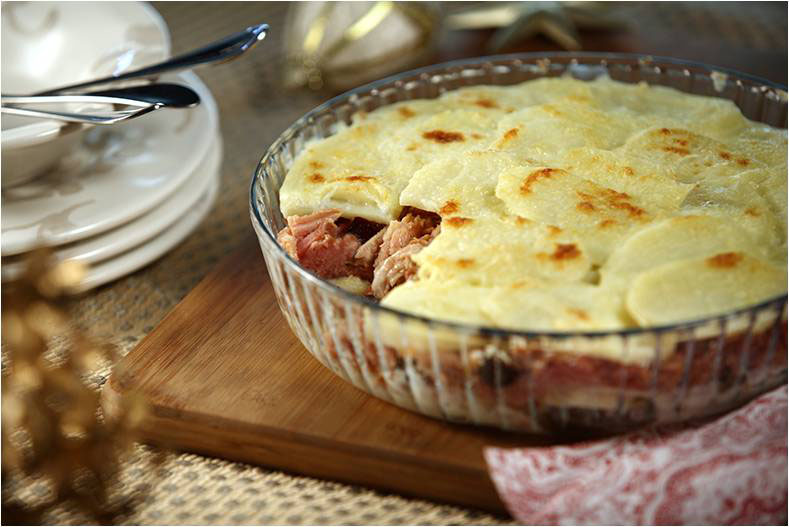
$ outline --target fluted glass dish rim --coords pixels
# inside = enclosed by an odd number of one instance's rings
[[[445,72],[451,68],[477,66],[498,62],[535,61],[556,58],[566,61],[574,59],[599,60],[599,66],[607,66],[606,60],[631,61],[632,65],[651,66],[667,65],[691,67],[699,72],[726,76],[737,81],[746,80],[767,90],[772,90],[785,100],[787,96],[787,86],[756,76],[731,69],[698,62],[654,55],[630,53],[584,52],[535,52],[486,56],[450,61],[401,72],[347,91],[328,100],[303,115],[290,126],[270,145],[257,164],[252,176],[250,188],[250,208],[254,220],[275,247],[279,258],[284,258],[290,267],[303,279],[327,292],[363,308],[380,311],[398,317],[403,321],[414,321],[433,327],[440,327],[464,333],[495,337],[554,338],[581,338],[630,337],[642,335],[652,335],[668,332],[685,331],[749,314],[754,315],[770,307],[787,303],[787,292],[755,304],[721,313],[668,324],[593,331],[583,330],[554,331],[550,330],[530,330],[471,324],[427,317],[382,305],[376,301],[363,296],[351,293],[312,273],[297,263],[277,242],[277,235],[263,219],[259,208],[256,181],[265,175],[265,167],[268,160],[277,154],[282,145],[293,139],[298,132],[314,123],[314,118],[336,105],[406,79],[430,73]]]

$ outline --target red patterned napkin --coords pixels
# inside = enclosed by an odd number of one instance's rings
[[[498,492],[514,518],[523,523],[545,525],[564,524],[645,525],[690,524],[703,525],[758,524],[787,525],[787,387],[783,386],[762,396],[740,409],[699,427],[659,431],[651,430],[613,438],[567,446],[515,449],[486,448],[485,457]]]

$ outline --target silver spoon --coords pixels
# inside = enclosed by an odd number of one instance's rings
[[[254,25],[240,32],[229,36],[206,46],[170,59],[166,61],[129,72],[89,81],[64,86],[39,92],[34,95],[47,95],[70,92],[93,86],[97,86],[115,82],[133,79],[154,78],[165,72],[184,70],[198,65],[216,62],[226,62],[234,59],[253,47],[256,43],[264,39],[269,28],[267,24]]]
[[[87,92],[83,95],[96,96],[117,97],[155,104],[161,107],[178,108],[190,108],[199,105],[201,101],[199,94],[192,89],[184,85],[168,83],[155,83],[153,84],[143,85],[124,88],[120,88]]]

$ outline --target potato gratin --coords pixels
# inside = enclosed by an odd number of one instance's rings
[[[458,89],[433,100],[410,100],[356,116],[352,124],[309,146],[294,162],[280,191],[281,210],[289,222],[277,240],[299,264],[351,291],[377,297],[383,305],[436,319],[521,330],[602,330],[666,324],[700,318],[756,303],[786,291],[787,132],[747,120],[730,100],[691,95],[663,87],[623,84],[605,78],[590,82],[554,77],[507,87],[487,86]]]

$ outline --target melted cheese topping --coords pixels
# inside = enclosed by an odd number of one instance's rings
[[[327,208],[339,208],[347,218],[359,216],[382,224],[398,217],[404,205],[432,211],[442,216],[441,232],[433,242],[413,258],[419,265],[417,278],[391,290],[381,304],[437,319],[523,330],[598,330],[671,323],[724,312],[786,292],[787,133],[746,119],[731,101],[687,94],[664,87],[624,84],[603,78],[590,82],[554,77],[508,87],[490,86],[462,88],[432,100],[404,101],[354,118],[354,122],[329,138],[313,143],[297,158],[281,189],[281,208],[284,215],[304,214]]]

